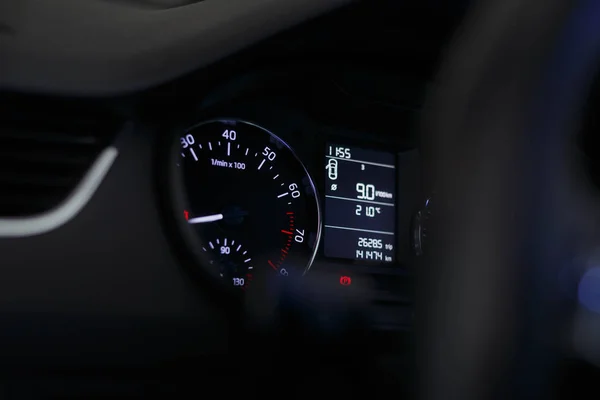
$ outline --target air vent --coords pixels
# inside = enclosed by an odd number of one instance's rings
[[[52,209],[61,203],[69,195],[85,174],[101,151],[109,144],[117,131],[119,125],[116,119],[90,110],[80,104],[50,100],[31,100],[20,98],[7,100],[3,98],[0,102],[0,217],[18,217],[36,215]]]

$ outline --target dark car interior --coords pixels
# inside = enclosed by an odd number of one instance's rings
[[[0,394],[7,399],[70,398],[180,398],[229,396],[296,398],[318,397],[404,399],[580,398],[593,393],[600,357],[600,270],[598,265],[600,157],[596,108],[599,103],[600,7],[593,1],[453,1],[173,0],[24,0],[0,3]]]

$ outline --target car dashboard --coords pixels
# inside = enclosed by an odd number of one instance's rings
[[[302,24],[200,70],[145,90],[100,97],[54,95],[7,91],[0,94],[0,252],[4,261],[0,277],[0,309],[2,368],[13,383],[18,376],[33,394],[62,392],[64,383],[76,378],[74,393],[128,393],[161,381],[161,390],[178,390],[198,373],[217,376],[235,365],[244,370],[261,369],[262,348],[295,340],[300,333],[276,339],[258,333],[275,318],[264,315],[268,302],[286,302],[270,292],[272,287],[300,285],[313,316],[304,321],[302,330],[327,335],[355,318],[357,303],[369,349],[356,349],[352,341],[310,343],[320,350],[290,357],[308,363],[325,347],[338,357],[335,362],[322,361],[309,374],[278,353],[269,367],[239,379],[240,386],[252,385],[260,374],[278,374],[281,382],[293,384],[293,376],[307,373],[317,383],[326,379],[338,392],[337,377],[347,380],[353,371],[339,372],[339,357],[366,365],[379,364],[377,382],[395,381],[410,392],[414,365],[414,272],[425,245],[428,207],[435,190],[423,186],[422,142],[417,127],[441,52],[464,10],[458,7],[357,3]],[[25,390],[10,382],[9,390]],[[200,358],[212,367],[199,366]]]

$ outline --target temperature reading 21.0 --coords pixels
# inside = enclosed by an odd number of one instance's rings
[[[356,205],[355,214],[359,216],[362,215],[373,218],[374,217],[379,214],[381,214],[381,207],[371,206]]]
[[[325,193],[325,256],[385,263],[393,262],[395,257],[395,187],[396,175],[394,154],[346,146],[328,145],[325,161],[326,188]]]

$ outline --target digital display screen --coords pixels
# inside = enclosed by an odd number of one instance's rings
[[[327,144],[325,162],[325,205],[324,250],[325,256],[370,262],[391,263],[395,261],[395,241],[396,213],[395,209],[396,183],[395,155],[391,153],[335,144]]]

